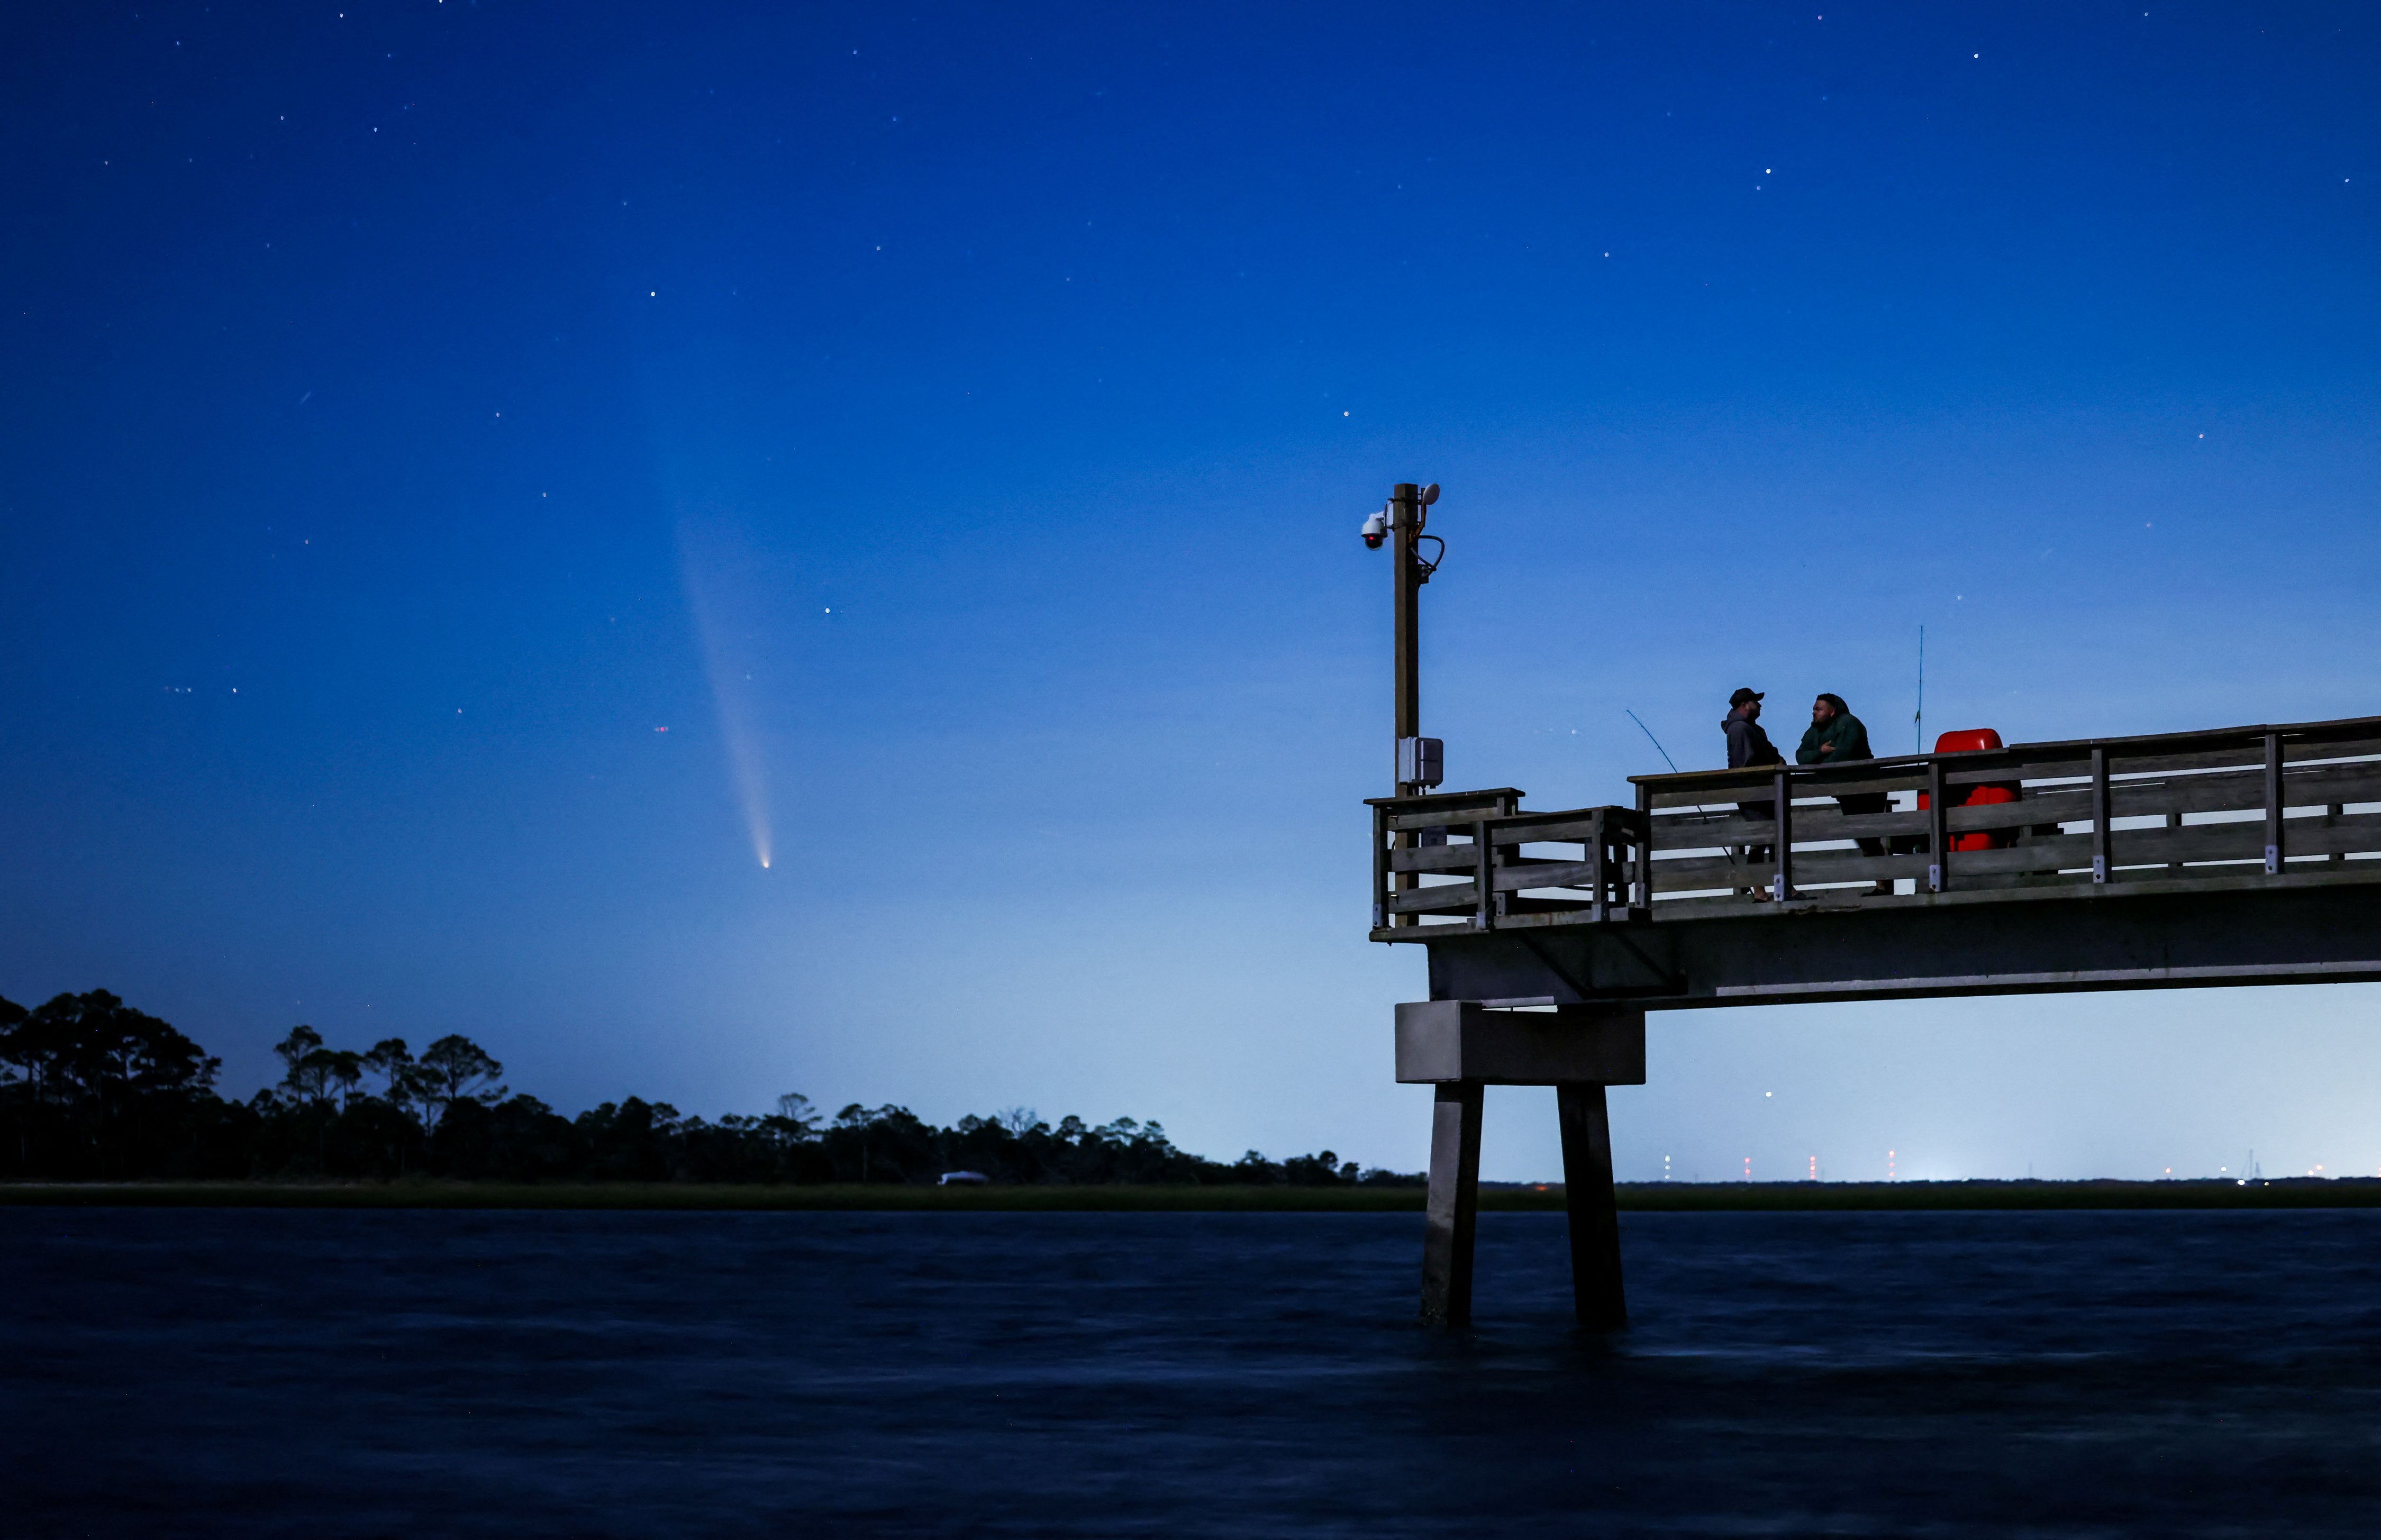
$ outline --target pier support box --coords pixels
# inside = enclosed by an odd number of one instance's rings
[[[1580,1006],[1540,1011],[1487,1008],[1472,1001],[1428,1001],[1396,1006],[1396,1078],[1399,1082],[1538,1085],[1587,1082],[1607,1085],[1645,1083],[1645,1013],[1639,1008]]]

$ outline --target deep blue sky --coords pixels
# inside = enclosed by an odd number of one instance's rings
[[[1160,1118],[1187,1147],[1422,1161],[1426,1093],[1389,1083],[1389,1005],[1424,993],[1419,953],[1365,944],[1362,797],[1386,789],[1387,570],[1355,529],[1394,480],[1440,481],[1449,558],[1426,595],[1425,727],[1447,739],[1450,784],[1519,784],[1540,807],[1612,801],[1654,760],[1628,707],[1687,765],[1713,763],[1730,687],[1844,693],[1889,747],[1910,734],[1918,627],[1928,629],[1928,723],[2035,738],[2374,714],[2381,478],[2381,16],[2353,5],[804,7],[372,3],[50,7],[6,22],[0,450],[0,994],[111,987],[223,1053],[232,1092],[267,1078],[269,1043],[302,1020],[339,1043],[467,1031],[564,1110],[635,1092],[712,1115],[775,1097]],[[1682,1014],[1655,1019],[1651,1086],[1614,1095],[1621,1173],[1783,1174],[2004,1174],[2280,1168],[2381,1169],[2373,986]],[[1498,1094],[1489,1174],[1555,1168],[1550,1098]]]

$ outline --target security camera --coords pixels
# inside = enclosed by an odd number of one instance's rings
[[[1383,544],[1387,530],[1387,522],[1383,512],[1375,511],[1367,518],[1361,528],[1361,534],[1367,548],[1377,549]]]

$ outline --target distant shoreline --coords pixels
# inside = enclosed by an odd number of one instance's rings
[[[1425,1193],[1416,1187],[1077,1185],[936,1187],[885,1184],[506,1183],[424,1180],[387,1182],[0,1182],[0,1206],[67,1206],[752,1211],[1020,1211],[1419,1212]],[[1719,1183],[1619,1183],[1615,1189],[1619,1208],[1635,1212],[2381,1208],[2381,1179],[2288,1179],[2247,1187],[2225,1180],[1962,1181]],[[1490,1211],[1561,1211],[1564,1194],[1558,1184],[1483,1186],[1480,1206]]]

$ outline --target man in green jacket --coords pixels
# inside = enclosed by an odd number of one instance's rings
[[[1799,764],[1832,764],[1874,758],[1864,725],[1851,714],[1840,696],[1823,692],[1814,700],[1811,726],[1802,736],[1795,756]]]
[[[1800,764],[1830,764],[1874,758],[1864,725],[1852,714],[1839,694],[1822,693],[1814,700],[1811,727],[1804,732],[1795,754]],[[1839,809],[1847,816],[1885,813],[1890,801],[1885,793],[1865,793],[1837,798]],[[1885,840],[1865,837],[1856,841],[1863,855],[1883,856],[1888,852]],[[1891,893],[1890,879],[1877,882],[1876,892]]]

